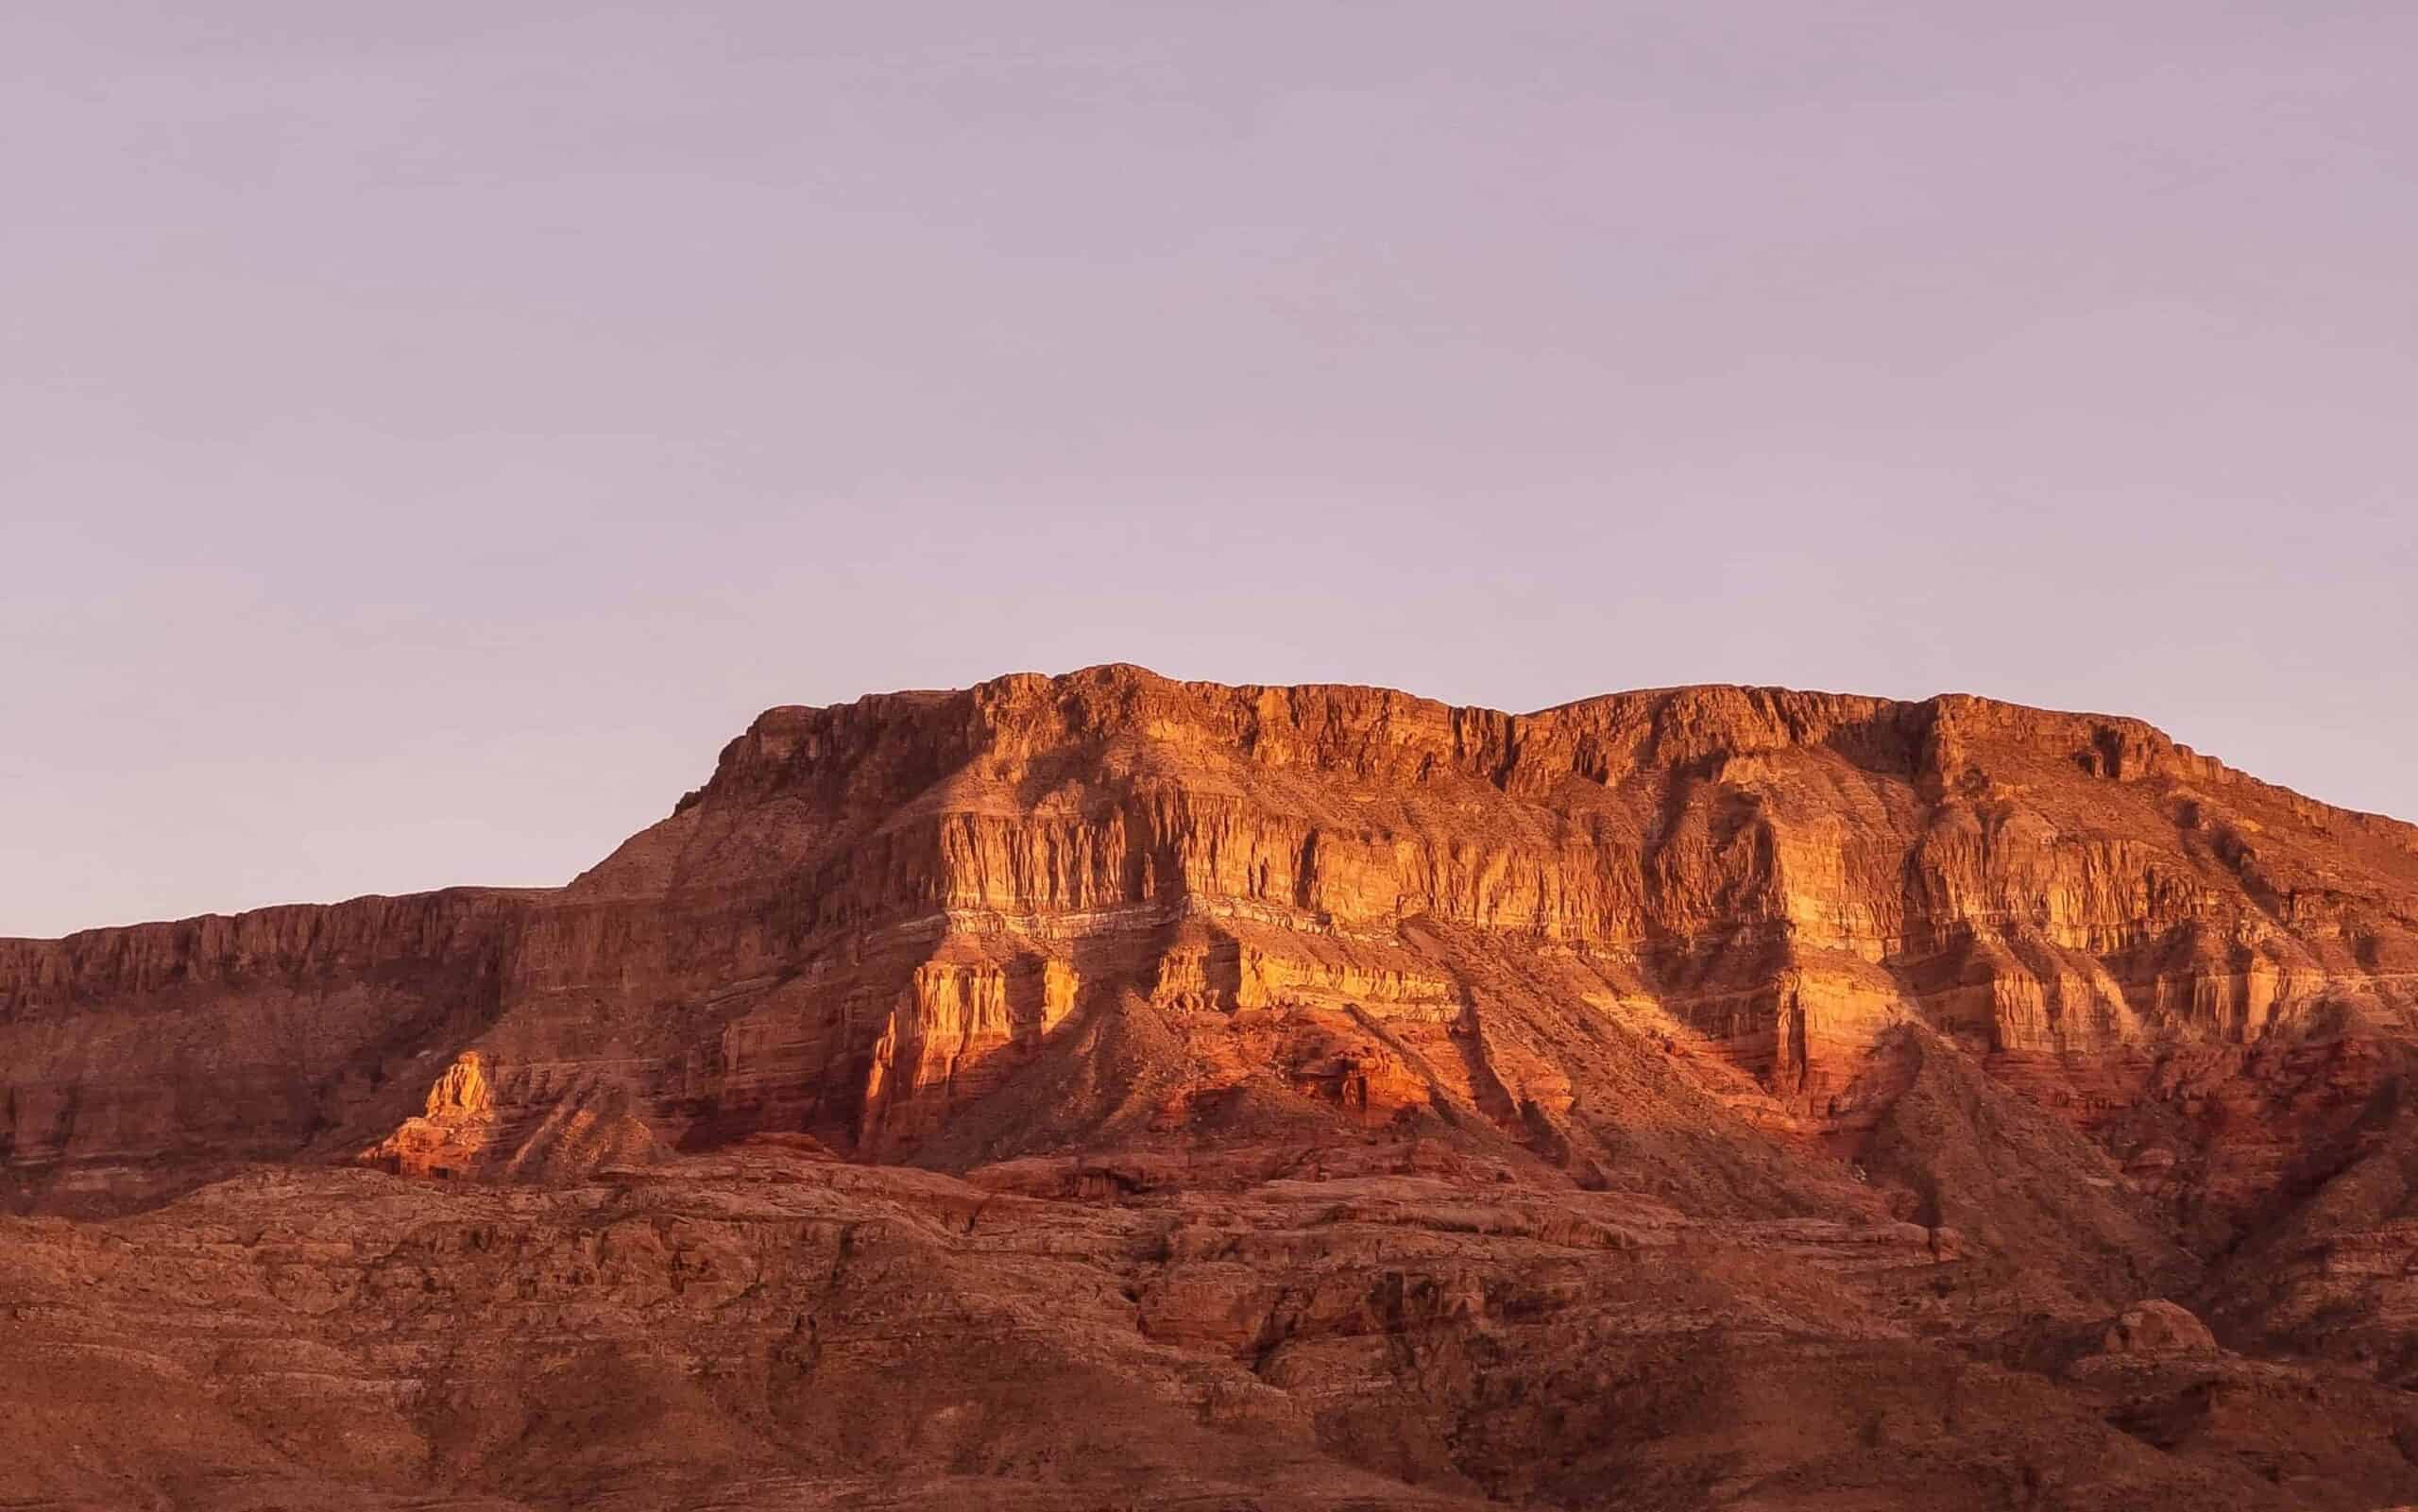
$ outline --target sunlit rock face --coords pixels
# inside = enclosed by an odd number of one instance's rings
[[[1666,1297],[1654,1330],[1746,1327],[1796,1265],[1897,1279],[1857,1292],[1842,1339],[1951,1339],[2000,1363],[2120,1356],[2045,1391],[2249,1368],[2240,1352],[2098,1349],[2125,1309],[2188,1306],[2230,1346],[2320,1351],[2370,1378],[2418,1380],[2418,1311],[2398,1264],[2418,1203],[2400,1097],[2418,1011],[2418,832],[2260,784],[2133,722],[1945,697],[1919,703],[1728,687],[1619,694],[1519,717],[1362,688],[1231,688],[1115,668],[764,713],[672,814],[562,889],[378,898],[0,944],[0,1188],[17,1211],[91,1217],[128,1212],[269,1162],[339,1168],[436,1202],[503,1181],[553,1190],[741,1177],[812,1168],[823,1213],[860,1201],[834,1170],[919,1166],[1048,1232],[1050,1204],[1108,1202],[1189,1214],[1165,1234],[1069,1239],[1145,1338],[1252,1368],[1213,1412],[1274,1412],[1317,1453],[1442,1497],[1549,1494],[1519,1454],[1558,1453],[1548,1427],[1389,1438],[1378,1402],[1405,1387],[1373,1339],[1473,1340],[1591,1297],[1540,1281],[1525,1245],[1594,1255],[1720,1255],[1731,1317]],[[1286,1182],[1405,1181],[1307,1224]],[[1326,1232],[1337,1222],[1454,1234],[1454,1263]],[[956,1209],[905,1174],[873,1204],[950,1229]],[[1577,1424],[1601,1390],[1573,1376],[1552,1386]]]
[[[2418,846],[2407,825],[2329,809],[2233,773],[2137,723],[1946,697],[1919,704],[1728,687],[1623,694],[1517,717],[1358,688],[1233,688],[1113,668],[765,713],[675,812],[558,892],[452,892],[215,918],[0,946],[9,1160],[21,1190],[94,1196],[171,1181],[179,1160],[356,1147],[400,1168],[554,1167],[794,1129],[838,1150],[911,1157],[1013,1081],[1071,1024],[1147,1008],[1193,1044],[1212,1026],[1257,1053],[1196,1044],[1180,1105],[1282,1092],[1362,1120],[1457,1102],[1576,1168],[1594,1156],[1601,1100],[1574,1048],[1608,1024],[1727,1066],[1768,1127],[1832,1136],[1870,1122],[1875,1045],[1902,1024],[1935,1030],[2106,1143],[2137,1181],[2233,1210],[2256,1201],[2290,1158],[2268,1105],[2324,1122],[2372,1094],[2412,1001]],[[476,1112],[436,1102],[464,1075],[477,1078]]]

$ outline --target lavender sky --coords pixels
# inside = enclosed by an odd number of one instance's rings
[[[21,1],[0,11],[0,935],[450,884],[559,882],[662,813],[759,707],[1120,659],[1224,681],[1357,680],[1518,709],[1621,688],[1734,680],[1918,697],[1947,689],[2144,716],[2206,752],[2331,801],[2418,817],[2411,580],[2418,564],[2418,5],[2184,0],[2067,3],[934,3],[885,5]]]

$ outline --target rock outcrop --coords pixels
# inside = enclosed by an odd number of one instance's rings
[[[2204,1324],[2187,1309],[2163,1299],[2148,1300],[2125,1311],[2110,1327],[2102,1346],[2106,1353],[2131,1355],[2212,1355],[2219,1351],[2215,1340]]]
[[[1200,1496],[1274,1504],[1993,1505],[2364,1505],[2418,1494],[2418,1430],[2397,1390],[2418,1375],[2418,1135],[2401,1111],[2418,1015],[2418,830],[2271,788],[2131,722],[1946,697],[1917,703],[1727,687],[1622,694],[1519,717],[1359,688],[1225,688],[1115,667],[763,714],[673,813],[560,890],[450,892],[0,943],[0,1193],[20,1215],[0,1248],[43,1370],[87,1371],[94,1402],[156,1395],[214,1424],[186,1444],[24,1396],[0,1421],[88,1435],[98,1457],[0,1481],[0,1498],[128,1500],[202,1479],[297,1501],[445,1493],[545,1504],[854,1505],[931,1475],[930,1504],[1101,1505],[1117,1477],[1186,1464]],[[693,1435],[694,1462],[548,1426],[628,1419]],[[2357,1433],[2282,1435],[2277,1402],[2320,1402]],[[200,1277],[231,1324],[157,1301],[170,1276]],[[1000,1363],[959,1402],[900,1372],[962,1376],[979,1347]],[[267,1215],[291,1198],[325,1209],[325,1231],[284,1233]],[[1111,1453],[1050,1412],[1140,1426]]]

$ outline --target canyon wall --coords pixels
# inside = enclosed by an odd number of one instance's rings
[[[2050,713],[1953,695],[1919,703],[1724,687],[1622,694],[1518,717],[1358,688],[1226,688],[1115,667],[762,715],[673,813],[558,892],[376,899],[0,944],[8,1164],[22,1195],[141,1188],[199,1155],[357,1154],[401,1168],[555,1170],[789,1130],[842,1151],[909,1160],[975,1103],[1000,1101],[1057,1038],[1146,1010],[1189,1047],[1143,1127],[1176,1135],[1239,1097],[1280,1096],[1356,1121],[1395,1109],[1441,1109],[1573,1171],[1602,1164],[1623,1112],[1595,1092],[1583,1047],[1617,1031],[1767,1130],[1847,1148],[1872,1120],[1885,1037],[1906,1024],[1945,1036],[2097,1138],[2143,1186],[2187,1194],[2221,1225],[2272,1197],[2308,1137],[2339,1138],[2393,1065],[2418,1003],[2418,831],[2262,785],[2129,720]],[[457,1116],[429,1096],[473,1064],[490,1107]],[[988,1154],[1047,1141],[1063,1107],[1022,1138],[1011,1118],[987,1118]]]
[[[2418,1016],[2418,830],[2266,786],[2132,721],[1944,697],[1918,703],[1728,687],[1626,693],[1518,717],[1361,688],[1230,688],[1115,667],[764,713],[667,817],[558,890],[456,890],[0,943],[0,1436],[57,1449],[0,1462],[0,1495],[41,1504],[629,1506],[1115,1506],[1144,1485],[1263,1506],[2120,1507],[2374,1507],[2418,1497],[2418,1127],[2405,1110]]]

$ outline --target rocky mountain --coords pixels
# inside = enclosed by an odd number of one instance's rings
[[[672,814],[560,890],[445,892],[0,943],[0,1504],[215,1507],[1624,1507],[1690,1509],[2376,1507],[2418,1498],[2418,1121],[2402,1109],[2418,1036],[2418,830],[2264,785],[2136,722],[1947,696],[1919,703],[1728,687],[1619,694],[1519,717],[1362,688],[1221,688],[1111,667],[764,713]]]

